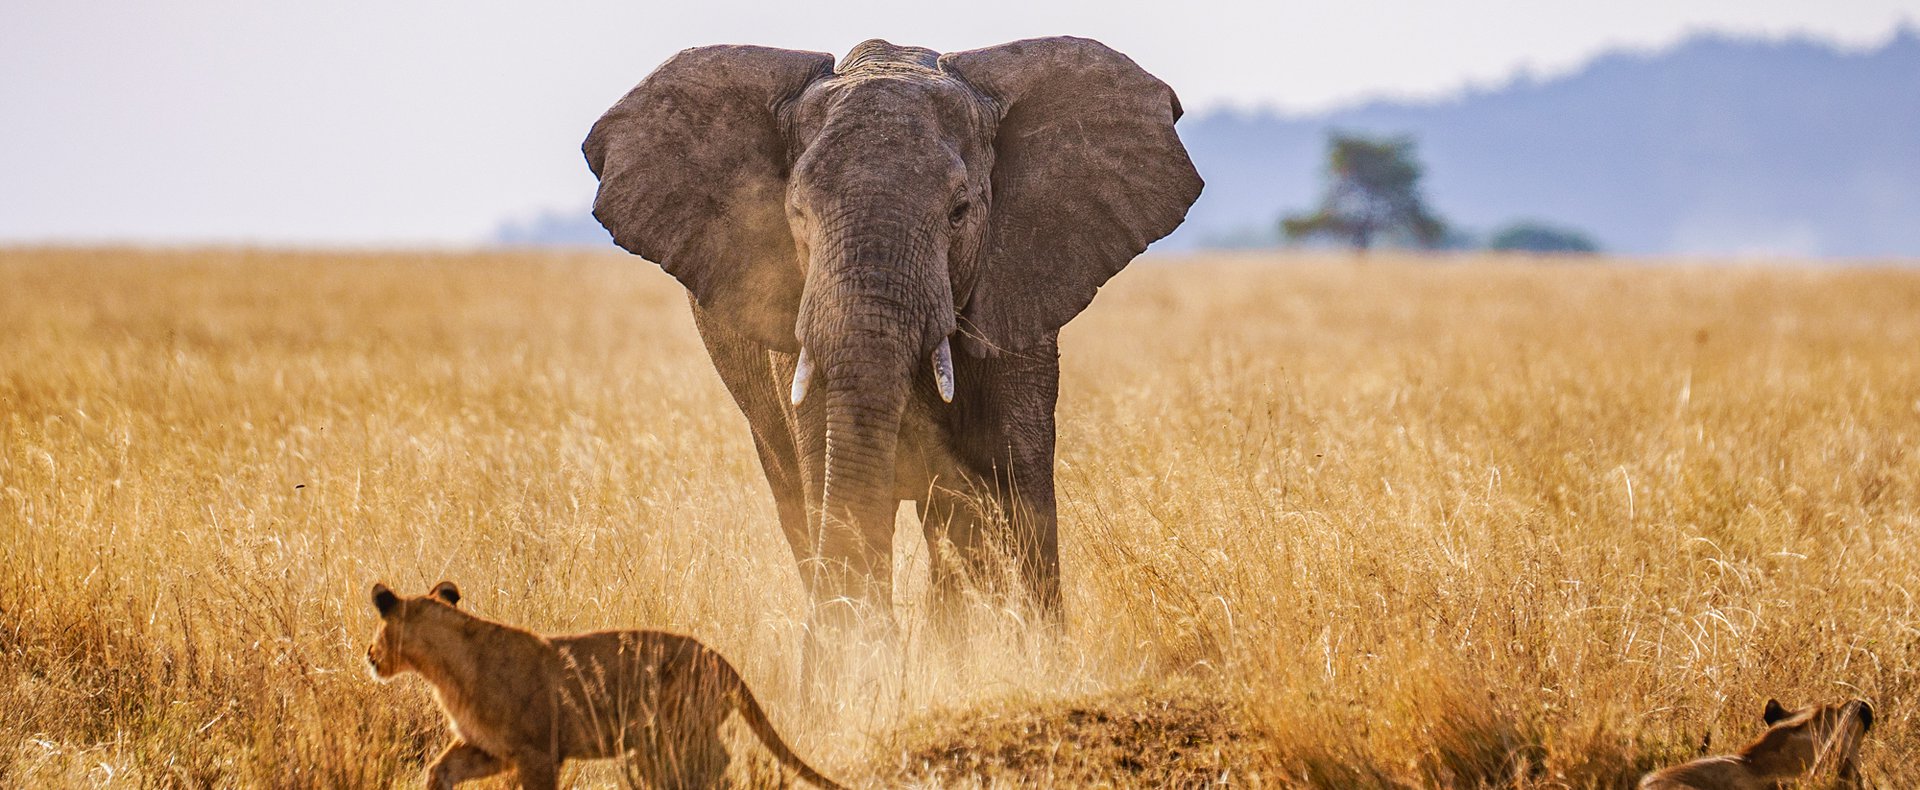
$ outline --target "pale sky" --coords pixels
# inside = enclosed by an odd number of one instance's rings
[[[1523,0],[1255,2],[1224,0],[988,0],[970,3],[701,0],[668,4],[443,0],[260,2],[99,2],[0,0],[0,244],[75,241],[342,244],[457,244],[482,242],[502,219],[589,205],[594,186],[577,146],[595,117],[656,65],[680,48],[715,43],[752,43],[838,53],[871,36],[948,51],[1043,35],[1072,34],[1104,40],[1174,86],[1191,113],[1229,104],[1315,110],[1376,96],[1442,96],[1466,86],[1496,84],[1523,70],[1546,76],[1571,70],[1606,48],[1657,48],[1701,29],[1773,37],[1804,34],[1866,48],[1884,41],[1904,19],[1920,21],[1920,0],[1611,0],[1603,3]]]

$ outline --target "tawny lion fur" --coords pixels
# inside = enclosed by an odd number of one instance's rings
[[[1817,705],[1790,711],[1770,698],[1762,718],[1770,727],[1757,739],[1733,755],[1706,757],[1648,774],[1640,783],[1641,790],[1771,790],[1809,779],[1833,778],[1847,784],[1857,781],[1854,764],[1864,736],[1873,721],[1873,709],[1863,700]]]
[[[384,622],[367,656],[378,678],[416,671],[432,685],[457,737],[430,768],[427,786],[439,790],[515,768],[522,786],[535,790],[556,788],[560,767],[566,759],[629,757],[628,772],[655,787],[710,787],[719,783],[730,760],[718,730],[729,714],[738,711],[748,726],[780,761],[817,787],[839,788],[800,759],[779,735],[735,669],[721,656],[690,637],[655,631],[605,631],[549,638],[457,609],[460,596],[454,585],[444,581],[425,596],[401,598],[381,583],[373,587],[373,600]]]

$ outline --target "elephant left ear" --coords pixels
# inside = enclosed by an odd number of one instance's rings
[[[1173,90],[1124,55],[1096,41],[1066,36],[1021,41],[941,56],[940,66],[987,96],[999,109],[985,267],[963,314],[963,346],[976,357],[1017,350],[1050,335],[1086,308],[1101,285],[1154,242],[1177,228],[1204,185],[1173,127],[1182,111]]]

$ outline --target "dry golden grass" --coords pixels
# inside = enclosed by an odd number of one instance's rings
[[[612,254],[470,255],[12,250],[0,260],[0,787],[111,784],[408,787],[445,736],[421,682],[374,683],[361,658],[375,621],[365,591],[378,578],[412,591],[453,578],[477,611],[544,630],[658,626],[700,635],[738,664],[798,748],[829,773],[877,785],[1198,784],[1341,787],[1623,787],[1646,768],[1737,745],[1758,730],[1761,703],[1866,697],[1880,712],[1864,752],[1867,778],[1888,787],[1920,785],[1920,602],[1920,271],[1617,266],[1528,262],[1226,258],[1135,264],[1066,332],[1058,469],[1069,625],[1057,643],[1022,640],[1015,613],[984,613],[977,653],[962,661],[911,642],[889,688],[809,712],[795,687],[803,598],[744,428],[693,334],[679,288],[650,265]],[[915,585],[901,585],[910,630]]]

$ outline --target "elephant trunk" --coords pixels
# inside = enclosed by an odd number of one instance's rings
[[[825,403],[825,468],[818,548],[826,578],[817,578],[816,591],[828,597],[848,597],[882,609],[890,602],[891,546],[897,503],[895,496],[896,454],[901,421],[916,376],[929,376],[938,347],[952,329],[952,310],[945,277],[926,277],[924,271],[944,272],[944,268],[922,265],[894,243],[836,245],[838,254],[815,261],[798,331]]]
[[[893,497],[898,432],[908,390],[907,378],[911,353],[901,340],[873,331],[855,329],[856,338],[838,348],[827,374],[826,401],[826,454],[822,525],[829,555],[851,559],[847,571],[855,580],[876,581],[889,576],[895,501]],[[877,603],[885,598],[877,588],[867,595]]]

